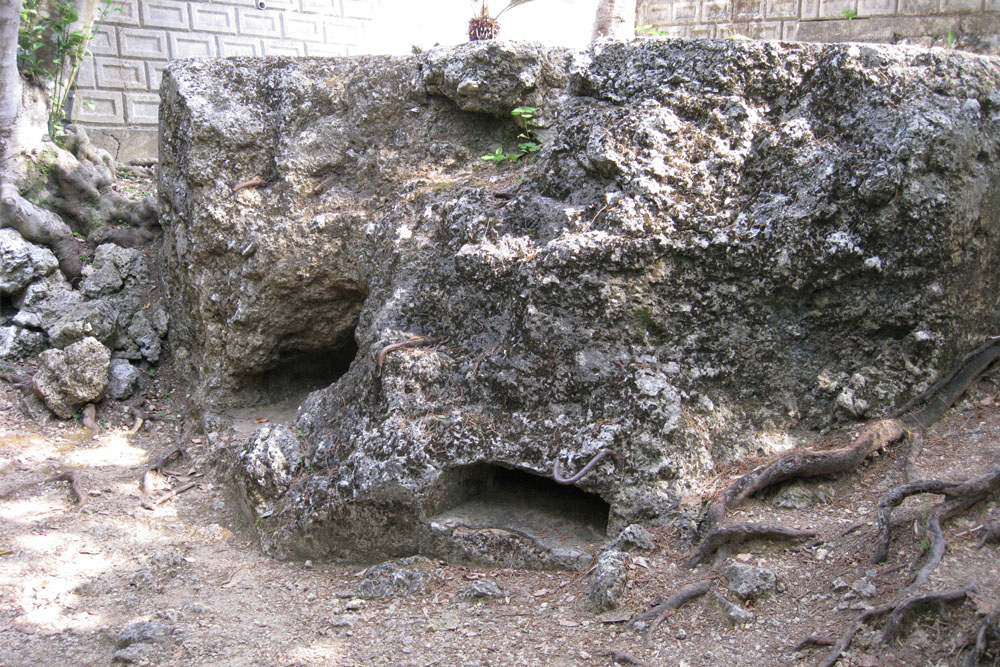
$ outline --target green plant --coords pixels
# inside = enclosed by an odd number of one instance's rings
[[[955,36],[952,29],[949,27],[947,35],[947,49],[953,49],[956,41]]]
[[[71,30],[79,20],[74,0],[52,0],[47,4],[42,0],[24,0],[20,18],[17,61],[19,70],[27,79],[40,83],[51,83],[48,131],[51,138],[58,143],[65,133],[64,122],[67,118],[65,106],[69,92],[74,87],[77,74],[84,58],[91,53],[88,47],[96,32],[112,10],[120,12],[120,8],[112,8],[112,0],[102,0],[91,25]],[[50,7],[50,12],[42,11],[42,7]]]
[[[858,13],[855,9],[845,9],[840,12],[844,19],[848,20],[852,20],[858,17]]]
[[[531,127],[531,122],[538,108],[521,106],[512,110],[511,114],[521,130],[517,138],[521,141],[517,145],[517,151],[508,153],[504,151],[503,147],[498,147],[494,152],[481,156],[482,160],[500,163],[506,161],[517,162],[526,155],[540,151],[541,146]]]
[[[636,26],[635,31],[638,36],[667,36],[667,32],[656,28],[650,24],[644,25]]]

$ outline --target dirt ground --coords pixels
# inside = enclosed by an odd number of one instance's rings
[[[734,513],[733,520],[771,519],[819,532],[819,539],[795,546],[752,542],[712,565],[688,571],[678,565],[692,550],[667,528],[654,529],[656,550],[632,554],[630,585],[622,612],[596,616],[584,606],[591,577],[577,573],[494,570],[441,562],[438,583],[432,594],[386,601],[353,600],[364,565],[277,562],[261,555],[203,454],[203,441],[196,437],[189,446],[190,459],[169,465],[181,480],[201,484],[150,510],[142,507],[140,480],[149,457],[174,443],[176,423],[154,420],[133,437],[126,433],[132,422],[120,406],[102,406],[97,415],[103,428],[92,433],[73,421],[37,423],[23,414],[18,391],[0,383],[0,493],[67,469],[79,472],[88,500],[78,507],[65,481],[27,487],[0,501],[0,665],[110,664],[121,629],[140,621],[160,621],[174,633],[134,659],[141,665],[610,665],[614,648],[650,665],[722,665],[817,664],[827,649],[791,650],[808,635],[838,635],[863,606],[885,603],[906,584],[910,565],[923,546],[911,527],[939,496],[912,498],[896,513],[904,520],[886,563],[870,566],[876,505],[881,494],[900,481],[905,446],[868,462],[859,472],[799,484],[754,500]],[[881,644],[881,620],[859,633],[841,665],[956,664],[980,617],[1000,601],[1000,561],[995,543],[978,548],[980,525],[1000,515],[995,497],[944,525],[948,552],[924,589],[944,590],[975,582],[979,592],[967,601],[917,613],[894,643]],[[995,404],[996,380],[986,380],[932,430],[915,463],[924,478],[965,479],[1000,462],[1000,408]],[[623,620],[690,582],[716,576],[715,592],[726,592],[721,572],[734,561],[770,568],[778,574],[778,590],[749,607],[755,618],[745,625],[729,625],[713,592],[678,609],[662,624],[647,647],[641,632],[625,631]],[[161,372],[147,387],[148,403],[162,414],[175,414],[175,388],[168,372]],[[492,580],[508,593],[501,599],[475,603],[461,601],[459,594],[479,578]],[[858,580],[874,583],[873,597],[849,594]],[[732,466],[705,487],[720,487],[742,467]],[[809,505],[802,509],[775,507],[778,498]],[[31,372],[31,361],[12,365],[18,372]]]
[[[649,665],[763,665],[820,663],[827,648],[792,649],[809,635],[839,636],[861,610],[887,602],[907,585],[914,561],[929,545],[917,528],[940,496],[911,497],[895,512],[898,522],[887,563],[869,564],[876,540],[875,511],[881,495],[902,481],[907,446],[899,444],[853,473],[795,483],[756,498],[731,514],[731,521],[766,521],[816,531],[818,538],[798,545],[751,542],[692,571],[679,566],[693,550],[671,527],[654,528],[655,550],[631,554],[629,586],[621,610],[597,615],[585,606],[592,577],[586,573],[501,570],[441,562],[434,591],[426,595],[392,600],[357,600],[354,595],[366,565],[273,561],[261,553],[213,467],[201,436],[187,443],[188,458],[165,466],[175,476],[164,484],[197,483],[190,489],[150,509],[143,508],[141,479],[149,460],[174,444],[182,413],[183,379],[174,377],[168,363],[147,372],[144,409],[162,416],[132,435],[132,418],[120,404],[98,405],[98,431],[85,430],[78,421],[35,420],[22,409],[20,392],[0,381],[0,666],[111,664],[124,628],[137,622],[156,621],[170,630],[168,637],[121,652],[118,659],[153,665],[424,665],[610,665],[614,658]],[[977,592],[960,603],[932,606],[908,618],[896,640],[883,644],[884,617],[861,629],[840,665],[962,665],[979,620],[1000,602],[1000,560],[996,543],[979,546],[983,524],[1000,518],[996,495],[943,526],[948,550],[922,591],[943,591],[974,583]],[[1000,412],[997,372],[983,380],[931,431],[914,461],[918,478],[959,480],[980,474],[1000,463]],[[713,590],[673,612],[646,643],[643,631],[626,630],[625,620],[689,583],[714,577]],[[734,561],[771,569],[778,575],[776,591],[750,604],[727,593],[723,572]],[[757,462],[723,466],[703,484],[706,498]],[[481,579],[493,581],[506,593],[501,599],[464,602],[462,592]],[[79,473],[88,502],[78,505],[65,481],[23,486],[68,470]],[[736,626],[724,616],[716,592],[752,612],[752,620]],[[142,196],[153,189],[151,176],[139,175],[120,184],[126,194]],[[34,361],[0,362],[0,371],[32,375]]]

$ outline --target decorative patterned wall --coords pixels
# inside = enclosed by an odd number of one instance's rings
[[[117,0],[123,11],[112,13],[91,44],[92,55],[81,66],[73,101],[72,119],[87,129],[94,141],[121,160],[155,159],[159,89],[162,72],[170,59],[205,56],[265,56],[269,55],[342,56],[361,52],[380,0]]]
[[[653,25],[670,37],[723,38],[739,35],[752,38],[831,42],[849,41],[896,42],[904,39],[927,46],[947,44],[950,29],[953,40],[959,36],[996,37],[1000,32],[1000,0],[640,0],[637,24]]]

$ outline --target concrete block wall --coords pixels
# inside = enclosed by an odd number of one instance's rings
[[[120,161],[142,161],[156,158],[158,93],[162,72],[170,60],[189,57],[294,55],[299,56],[343,56],[362,52],[381,0],[116,0],[114,4],[122,10],[112,13],[89,45],[93,55],[82,63],[72,99],[72,120],[87,129],[96,144],[110,151]]]
[[[980,52],[992,52],[1000,34],[1000,0],[640,0],[636,25],[652,25],[670,37],[707,38],[724,38],[736,36],[764,39],[828,42],[854,41],[894,43],[904,41],[930,46],[946,46],[951,32],[952,40],[963,39],[974,42]]]

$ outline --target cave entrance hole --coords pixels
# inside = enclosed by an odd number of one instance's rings
[[[301,400],[309,393],[332,385],[346,373],[357,355],[358,349],[352,328],[346,335],[342,336],[329,347],[320,349],[302,350],[292,348],[281,351],[276,366],[259,374],[256,379],[268,403]]]
[[[232,407],[224,412],[233,419],[233,429],[238,436],[246,436],[254,432],[263,422],[291,424],[295,422],[298,408],[310,393],[332,385],[345,375],[356,357],[358,350],[354,334],[356,330],[352,326],[347,332],[333,339],[328,347],[317,349],[298,349],[293,345],[286,346],[280,354],[276,363],[269,369],[244,378],[244,399],[240,404],[247,407]]]
[[[535,551],[564,554],[575,551],[584,559],[606,540],[610,505],[599,496],[574,486],[561,485],[548,478],[495,464],[475,464],[446,471],[444,483],[438,487],[441,493],[436,500],[438,511],[429,521],[439,530],[481,530],[498,529],[516,534],[530,541]]]

